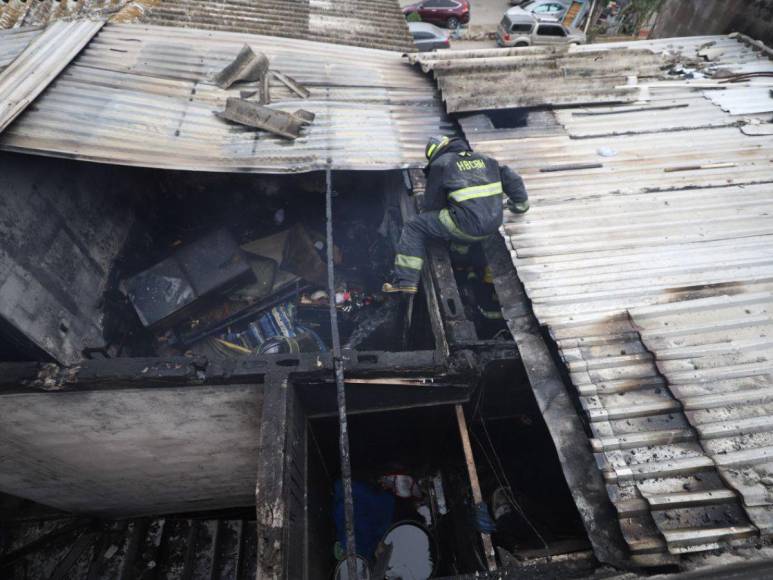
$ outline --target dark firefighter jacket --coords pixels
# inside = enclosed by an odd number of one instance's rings
[[[502,225],[503,213],[502,192],[514,202],[526,202],[527,196],[522,179],[508,167],[501,169],[497,161],[485,155],[470,151],[462,140],[452,140],[429,164],[424,204],[425,210],[439,210],[447,208],[456,226],[465,234],[472,237],[485,237],[495,232]]]

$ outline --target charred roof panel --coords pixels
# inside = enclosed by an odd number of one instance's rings
[[[34,109],[21,117],[0,138],[1,149],[118,164],[176,169],[269,173],[299,172],[323,169],[330,162],[334,169],[389,169],[423,165],[423,148],[428,136],[449,128],[430,82],[401,62],[401,57],[393,52],[254,35],[128,24],[109,24],[36,102]],[[302,100],[281,83],[271,87],[272,107],[289,112],[302,108],[317,114],[315,119],[294,142],[226,122],[213,113],[224,108],[227,97],[238,97],[241,90],[255,85],[241,84],[224,91],[216,86],[212,77],[235,58],[244,43],[268,56],[271,68],[287,74],[308,88],[311,96]]]
[[[716,464],[723,478],[742,498],[753,524],[765,535],[773,532],[773,430],[773,384],[770,377],[773,372],[773,293],[744,293],[692,300],[631,310],[631,317],[645,344],[654,357],[659,371],[668,381],[671,390],[680,402],[706,453]]]
[[[721,547],[727,541],[767,533],[764,510],[753,504],[704,442],[690,405],[658,354],[630,319],[638,310],[718,295],[773,291],[773,217],[773,169],[769,153],[773,145],[769,115],[733,115],[709,99],[722,87],[722,76],[772,69],[764,50],[742,38],[699,38],[581,47],[577,51],[626,51],[635,46],[670,53],[670,58],[708,78],[649,80],[637,103],[553,109],[555,123],[547,122],[543,111],[523,127],[497,128],[490,113],[460,119],[466,136],[473,146],[514,167],[525,178],[533,208],[523,217],[507,213],[502,232],[539,321],[547,326],[577,391],[593,435],[592,445],[635,562],[646,565],[671,562],[685,554]],[[746,464],[764,466],[767,432],[755,432],[754,441],[735,440]],[[732,92],[753,98],[763,78],[735,85]],[[707,351],[699,364],[708,367],[721,366],[721,358]],[[679,340],[699,331],[687,325],[670,330]],[[729,417],[729,423],[717,414],[717,430],[741,417]],[[700,386],[710,395],[713,381],[705,380]]]

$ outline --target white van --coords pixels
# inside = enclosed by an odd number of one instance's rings
[[[497,29],[496,38],[499,47],[513,47],[576,44],[586,44],[586,35],[580,30],[567,27],[554,19],[544,18],[538,18],[533,14],[520,8],[512,8],[506,12]]]

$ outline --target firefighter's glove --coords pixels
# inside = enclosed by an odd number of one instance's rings
[[[484,501],[475,505],[474,518],[476,527],[479,532],[487,534],[493,534],[496,530],[496,525],[491,516],[487,505]]]
[[[518,214],[523,214],[527,212],[530,206],[528,200],[521,202],[514,202],[511,200],[507,200],[507,208],[512,212]]]

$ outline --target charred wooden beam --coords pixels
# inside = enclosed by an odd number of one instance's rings
[[[391,411],[468,402],[472,389],[467,385],[451,385],[413,386],[381,384],[346,384],[347,410],[350,415],[376,412]],[[296,389],[309,418],[328,416],[334,416],[338,413],[335,401],[335,385],[331,383],[307,385],[296,384]]]
[[[295,415],[300,412],[292,386],[286,378],[279,381],[269,381],[263,401],[256,493],[258,579],[274,579],[287,577],[287,560],[291,555],[287,553],[289,536],[287,487],[291,479],[288,474],[288,466],[292,457],[291,426],[295,419]]]
[[[321,380],[333,377],[334,369],[331,353],[302,353],[290,355],[266,355],[259,358],[209,359],[205,357],[125,358],[89,360],[75,366],[65,367],[52,363],[25,362],[19,363],[0,363],[0,395],[33,392],[62,392],[84,390],[110,390],[130,388],[152,388],[264,383],[267,375],[285,376],[293,380]],[[400,353],[381,351],[343,351],[343,357],[350,377],[361,377],[390,375],[394,377],[433,374],[451,374],[464,372],[464,367],[447,361],[435,351],[421,351]]]
[[[446,245],[438,242],[428,243],[426,266],[423,272],[422,281],[428,301],[429,310],[437,345],[448,353],[454,343],[477,340],[477,334],[473,323],[467,319],[464,310]],[[406,173],[408,186],[414,195],[413,199],[405,196],[401,199],[401,213],[404,221],[417,214],[415,200],[424,194],[425,182],[423,173],[418,170],[412,170]]]
[[[595,463],[586,432],[561,375],[543,337],[522,285],[517,275],[501,237],[493,236],[484,246],[488,262],[494,275],[494,284],[504,315],[519,351],[532,389],[555,446],[564,475],[597,557],[602,562],[623,566],[626,559],[626,549],[614,509],[608,497],[603,479]]]

